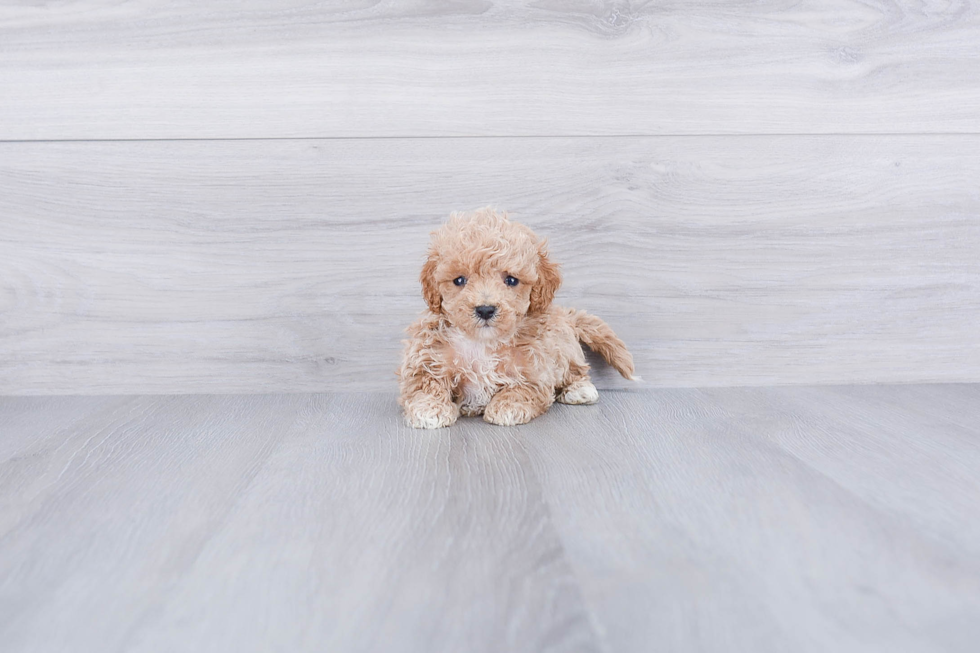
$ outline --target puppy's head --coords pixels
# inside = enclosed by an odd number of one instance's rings
[[[454,213],[443,227],[433,233],[428,258],[422,269],[421,279],[424,298],[433,312],[443,314],[455,326],[472,338],[488,342],[507,339],[516,331],[524,317],[548,308],[561,282],[558,266],[549,260],[545,243],[527,227],[508,220],[506,215],[489,209],[483,209],[470,213]]]

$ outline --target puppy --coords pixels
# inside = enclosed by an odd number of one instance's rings
[[[443,227],[433,233],[429,254],[421,273],[422,292],[429,309],[407,331],[403,361],[399,370],[400,399],[408,425],[417,428],[441,428],[453,424],[459,416],[480,416],[498,426],[523,424],[547,411],[554,401],[569,404],[594,404],[598,398],[580,342],[586,343],[627,379],[635,379],[632,357],[623,343],[602,320],[585,312],[551,305],[561,280],[558,266],[549,259],[545,243],[528,228],[489,208],[470,213],[454,213]]]

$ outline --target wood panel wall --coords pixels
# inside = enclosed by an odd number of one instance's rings
[[[402,329],[423,306],[416,280],[428,234],[450,211],[494,204],[548,237],[566,275],[558,301],[603,315],[633,348],[645,383],[657,386],[980,381],[980,20],[977,5],[900,2],[763,3],[396,3],[392,4],[90,2],[0,9],[0,394],[58,394],[393,390]],[[620,384],[606,369],[599,385]]]

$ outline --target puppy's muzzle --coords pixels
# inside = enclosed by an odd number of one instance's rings
[[[497,313],[497,307],[492,305],[482,305],[475,307],[474,312],[481,320],[487,321],[491,320]]]

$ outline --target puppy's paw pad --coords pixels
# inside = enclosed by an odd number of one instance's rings
[[[484,412],[484,420],[495,425],[506,426],[513,426],[527,423],[531,420],[533,416],[531,412],[527,407],[513,403],[500,403],[488,405]]]
[[[598,400],[598,392],[595,386],[589,381],[579,381],[564,389],[556,399],[561,403],[575,405],[595,404]]]
[[[413,428],[426,429],[434,429],[448,427],[456,421],[456,410],[454,405],[433,404],[407,406],[405,412],[406,423]]]

